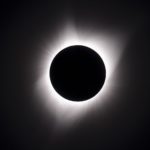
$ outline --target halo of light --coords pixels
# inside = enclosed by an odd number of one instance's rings
[[[61,123],[64,122],[65,124],[70,123],[80,117],[94,105],[100,105],[100,103],[104,102],[104,101],[111,92],[112,90],[110,85],[111,83],[111,77],[120,58],[123,51],[124,41],[123,39],[116,35],[104,32],[96,33],[95,32],[91,33],[90,31],[83,31],[85,30],[80,31],[75,29],[73,25],[69,25],[64,29],[59,32],[58,33],[56,39],[57,42],[54,42],[47,44],[47,48],[44,49],[45,53],[44,54],[40,56],[40,61],[41,60],[38,65],[42,67],[39,69],[39,78],[37,82],[36,81],[35,90],[36,96],[41,97],[39,98],[44,99],[42,103],[51,111],[57,120],[61,122]],[[96,51],[101,57],[102,58],[105,65],[106,71],[106,77],[105,82],[101,90],[94,97],[87,101],[76,102],[74,101],[69,101],[59,95],[54,89],[51,83],[49,76],[49,71],[51,63],[54,57],[63,49],[73,45],[81,45],[86,46]]]

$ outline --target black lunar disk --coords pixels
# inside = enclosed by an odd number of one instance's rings
[[[50,69],[50,78],[52,85],[57,92],[63,97],[69,100],[76,101],[82,101],[90,99],[98,93],[102,87],[104,83],[106,74],[105,66],[102,59],[101,58],[95,51],[90,48],[84,46],[78,45],[74,45],[76,46],[71,46],[64,49],[57,54],[52,61]]]

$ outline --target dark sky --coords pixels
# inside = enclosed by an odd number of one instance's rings
[[[150,69],[149,65],[150,63],[149,55],[150,57],[150,10],[147,3],[140,1],[123,1],[119,2],[115,1],[111,2],[106,0],[104,1],[72,1],[32,1],[28,2],[24,1],[17,2],[13,1],[8,1],[2,2],[0,6],[1,26],[1,56],[3,65],[1,70],[2,78],[2,97],[0,101],[2,106],[1,111],[1,128],[2,144],[0,149],[9,150],[13,149],[17,150],[55,150],[59,149],[78,150],[82,149],[103,150],[117,149],[121,150],[136,149],[141,149],[145,150],[149,146],[150,136]],[[121,88],[119,93],[115,93],[113,97],[107,97],[117,103],[108,107],[105,113],[101,114],[101,110],[97,109],[88,113],[77,126],[69,130],[69,132],[62,131],[63,133],[52,136],[52,126],[55,119],[53,115],[45,113],[43,110],[37,109],[34,105],[35,98],[32,93],[33,83],[36,79],[38,75],[33,69],[37,55],[41,55],[42,51],[39,47],[48,36],[50,41],[54,39],[50,38],[56,35],[55,31],[60,29],[63,26],[62,21],[66,19],[66,16],[75,21],[77,27],[86,28],[91,27],[109,32],[118,31],[121,33],[132,32],[131,36],[127,43],[120,61],[115,71],[122,72],[115,78],[121,78],[122,83],[116,83],[117,85],[122,84],[124,85],[116,88]]]

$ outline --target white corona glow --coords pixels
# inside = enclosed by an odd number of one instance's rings
[[[95,105],[100,105],[108,96],[111,92],[112,90],[110,85],[111,83],[111,77],[116,66],[119,60],[122,53],[124,44],[124,40],[119,37],[119,36],[111,34],[104,33],[102,32],[98,33],[82,30],[83,31],[78,30],[71,25],[67,25],[65,29],[63,29],[59,32],[55,38],[56,42],[52,42],[48,41],[49,43],[45,49],[44,47],[44,54],[40,56],[39,62],[38,66],[41,66],[38,68],[39,72],[39,78],[37,82],[36,81],[35,91],[36,95],[41,98],[43,102],[42,102],[50,111],[55,117],[57,121],[62,122],[60,123],[70,124],[75,120],[83,115],[87,111],[92,107]],[[53,59],[57,54],[59,52],[63,49],[67,47],[73,45],[81,45],[86,46],[96,51],[101,57],[105,65],[106,71],[106,79],[104,84],[102,88],[98,94],[89,100],[80,102],[69,101],[58,94],[54,89],[50,81],[49,72],[50,66]]]

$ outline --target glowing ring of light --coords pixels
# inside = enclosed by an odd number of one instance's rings
[[[44,48],[46,53],[45,54],[45,55],[40,56],[41,61],[39,65],[37,65],[42,67],[39,69],[39,75],[40,75],[39,79],[36,83],[36,95],[37,95],[42,98],[40,99],[45,99],[44,101],[47,107],[51,109],[56,117],[57,118],[61,120],[61,116],[66,114],[67,117],[67,114],[69,119],[65,119],[69,121],[70,121],[72,117],[73,116],[78,116],[84,113],[84,111],[88,108],[98,104],[98,103],[103,101],[111,91],[110,80],[112,74],[119,60],[122,53],[122,49],[123,42],[121,38],[120,37],[116,37],[112,34],[102,33],[102,32],[98,34],[96,33],[92,33],[85,31],[77,31],[72,27],[74,26],[69,26],[64,32],[57,35],[57,43],[53,42],[51,44],[47,44],[47,48]],[[54,89],[51,83],[49,75],[49,71],[51,63],[55,56],[63,49],[73,45],[83,45],[95,50],[101,57],[102,58],[105,65],[106,70],[107,74],[106,75],[105,82],[101,90],[93,97],[90,100],[86,101],[74,102],[76,101],[69,101],[59,95]],[[65,113],[69,111],[72,113]],[[109,79],[109,83],[108,85],[108,81]],[[64,119],[63,120],[65,123]]]

